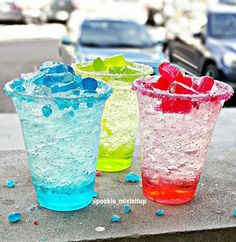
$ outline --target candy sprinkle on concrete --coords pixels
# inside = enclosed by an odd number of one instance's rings
[[[34,225],[37,226],[39,225],[39,223],[36,219],[36,221],[34,221]]]
[[[131,211],[131,206],[128,204],[124,204],[123,207],[123,212],[126,213],[130,213]]]
[[[132,172],[130,172],[130,174],[129,172],[125,178],[125,182],[131,182],[136,183],[134,182],[139,182],[141,179],[139,175],[135,174]]]
[[[102,172],[100,171],[96,171],[96,176],[98,177],[102,176]]]
[[[15,181],[13,180],[7,180],[6,182],[6,186],[9,188],[11,188],[15,187]]]
[[[112,215],[112,219],[111,217],[112,222],[120,222],[121,221],[121,217],[117,215]]]
[[[94,191],[93,194],[93,198],[97,198],[98,196],[98,192]]]
[[[106,231],[105,230],[105,228],[103,227],[97,227],[96,226],[95,231],[100,232]]]
[[[21,213],[17,212],[12,212],[10,213],[9,213],[7,217],[8,221],[8,222],[13,223],[19,222],[22,218],[22,217]]]
[[[234,208],[233,215],[235,218],[236,216],[236,208]]]
[[[163,216],[164,214],[164,210],[160,209],[158,209],[158,211],[157,209],[155,213],[156,215],[157,216]]]
[[[26,208],[27,213],[28,212],[33,211],[36,207],[37,209],[37,205],[32,205]]]

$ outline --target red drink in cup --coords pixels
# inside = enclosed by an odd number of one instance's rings
[[[179,204],[187,202],[193,199],[201,174],[203,165],[216,121],[224,103],[233,93],[233,89],[228,85],[219,81],[215,81],[209,77],[194,78],[189,76],[185,76],[175,67],[168,63],[163,63],[159,68],[159,72],[161,76],[156,76],[137,80],[133,85],[132,89],[136,91],[138,96],[140,113],[142,177],[143,192],[146,197],[157,202],[168,204]]]

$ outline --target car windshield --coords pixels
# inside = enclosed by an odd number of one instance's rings
[[[84,46],[99,47],[109,48],[110,47],[118,47],[123,48],[127,47],[134,48],[143,48],[152,47],[152,43],[151,39],[144,26],[132,22],[116,21],[104,21],[85,21],[82,26],[80,40],[79,38],[79,43]]]
[[[236,38],[236,13],[219,13],[215,14],[215,13],[209,15],[209,34],[211,37],[218,38]]]

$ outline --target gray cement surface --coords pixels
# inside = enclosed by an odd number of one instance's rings
[[[24,242],[39,241],[43,236],[49,241],[126,241],[193,242],[236,242],[236,218],[231,215],[236,204],[236,165],[235,161],[236,153],[236,142],[211,142],[203,173],[195,199],[187,204],[175,206],[162,205],[145,199],[142,194],[140,184],[126,184],[123,179],[129,171],[140,172],[138,154],[138,146],[134,155],[134,162],[133,167],[126,171],[117,173],[103,173],[103,177],[97,177],[95,190],[99,192],[99,199],[110,201],[114,199],[113,203],[101,204],[92,204],[88,207],[74,212],[56,212],[38,208],[27,212],[27,208],[37,203],[31,181],[26,154],[24,151],[0,151],[0,242],[15,241]],[[131,204],[133,211],[129,214],[123,214],[120,199],[140,199],[140,201],[146,201],[146,205],[138,204]],[[23,216],[22,221],[16,224],[9,224],[6,219],[7,214],[12,211],[20,211]],[[4,187],[6,179],[15,179],[16,187],[11,189]],[[121,215],[122,219],[121,223],[111,223],[111,218],[113,214]],[[162,218],[154,215],[157,208],[165,209],[165,214]],[[94,229],[100,226],[104,227],[106,231],[98,232]],[[40,223],[37,227],[32,223],[36,220]]]

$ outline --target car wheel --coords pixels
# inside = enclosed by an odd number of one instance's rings
[[[219,76],[219,72],[217,68],[214,64],[211,64],[207,66],[204,70],[203,75],[205,76],[209,76],[216,80],[219,80],[220,74]]]

